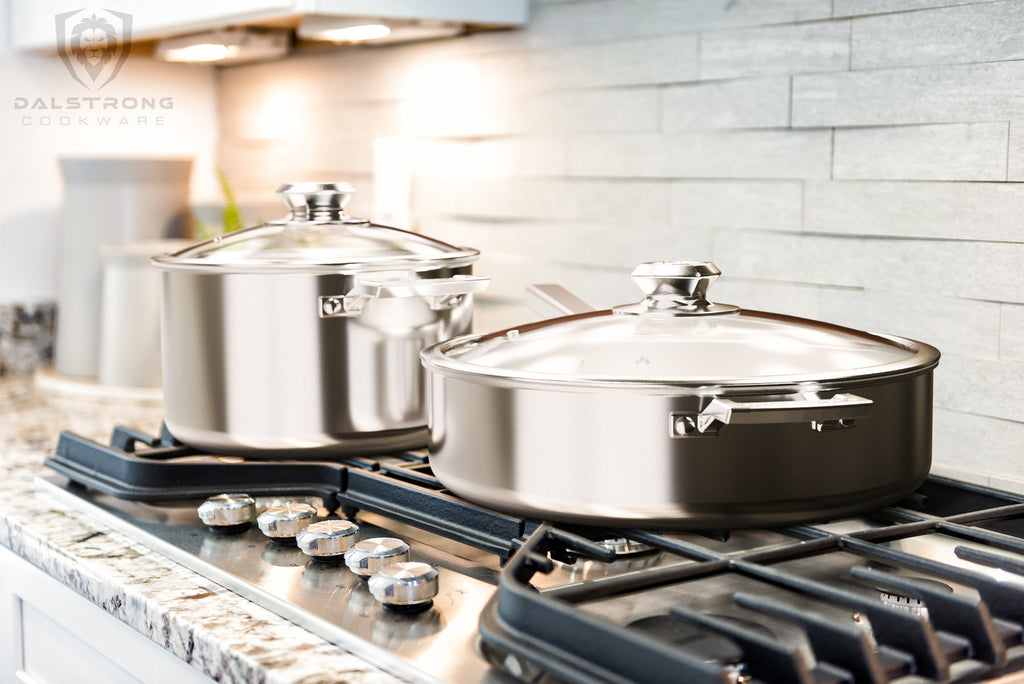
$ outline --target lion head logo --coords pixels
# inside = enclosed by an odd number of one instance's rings
[[[105,9],[83,9],[56,15],[58,50],[62,60],[72,77],[86,88],[98,90],[114,79],[125,62],[130,50],[131,27],[132,15]]]

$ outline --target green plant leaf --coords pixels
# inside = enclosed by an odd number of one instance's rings
[[[223,212],[224,233],[228,233],[242,229],[244,226],[242,218],[229,183],[222,169],[217,170],[218,177],[225,199],[225,206]]]

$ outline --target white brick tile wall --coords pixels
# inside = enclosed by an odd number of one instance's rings
[[[1009,304],[1002,304],[999,346],[999,357],[1004,360],[1024,363],[1024,306]]]
[[[856,72],[837,71],[832,73],[793,76],[793,127],[852,126],[1019,120],[1024,116],[1024,61],[877,70]]]
[[[971,299],[1024,303],[1024,244],[923,240],[895,240],[861,237],[840,237],[755,231],[723,230],[714,234],[714,259],[723,270],[765,280],[886,290],[896,293],[951,292],[953,296]],[[898,325],[901,317],[893,313],[893,325]]]
[[[340,178],[358,186],[351,213],[367,217],[373,206],[373,140],[406,137],[415,170],[411,210],[417,230],[482,250],[476,270],[495,278],[489,291],[478,299],[477,330],[504,327],[536,318],[523,305],[523,288],[532,282],[560,282],[599,308],[636,300],[639,294],[627,275],[638,260],[711,259],[726,273],[712,288],[712,299],[915,338],[936,345],[945,355],[936,373],[935,464],[945,472],[968,474],[976,481],[1024,486],[1024,185],[1024,44],[1020,41],[1024,2],[997,0],[536,0],[527,29],[385,48],[312,50],[285,60],[220,70],[220,162],[241,197],[270,199],[276,185],[291,179]]]
[[[955,298],[943,293],[921,292],[898,293],[870,289],[858,290],[821,289],[821,319],[858,329],[893,334],[928,342],[945,353],[990,360],[999,360],[1000,305],[996,303]],[[893,312],[899,312],[899,322],[893,321]]]
[[[1006,420],[981,416],[971,412],[968,406],[956,409],[935,408],[933,419],[933,462],[940,466],[951,466],[963,471],[984,474],[1000,480],[1024,480],[1024,459],[1019,458],[1020,445],[1024,443],[1024,424],[1016,420]],[[992,486],[1000,486],[999,482],[990,480]],[[1003,454],[1002,458],[994,457],[995,454]],[[1018,484],[1016,491],[1024,491]],[[940,361],[940,369],[946,370]]]
[[[970,414],[1015,421],[1020,419],[1016,404],[1024,394],[1024,364],[1016,362],[996,361],[976,359],[947,353],[941,360],[940,371],[936,371],[935,406]]]
[[[482,61],[486,80],[491,83],[500,83],[502,88],[517,92],[532,92],[576,88],[586,88],[693,81],[697,78],[698,39],[696,34],[688,33],[634,40],[567,46],[535,51],[513,52],[483,56]],[[636,59],[637,54],[645,55],[644,59]]]
[[[1009,125],[1009,143],[1007,157],[1007,180],[1012,181],[1024,181],[1024,121],[1012,121]]]
[[[743,0],[728,2],[717,0],[598,0],[536,6],[530,18],[530,29],[522,42],[531,47],[573,42],[605,42],[633,38],[690,32],[726,27],[758,26],[829,18],[831,11],[830,0]]]
[[[661,122],[664,130],[675,132],[709,128],[786,128],[789,124],[790,102],[790,80],[788,76],[727,80],[667,87],[662,92]]]
[[[757,228],[781,230],[799,230],[802,224],[803,184],[798,181],[741,181],[715,180],[711,181],[687,181],[677,182],[672,185],[672,224],[678,226],[707,226],[719,228]]]
[[[757,28],[731,31],[709,32],[702,35],[700,50],[700,75],[702,79],[729,78],[770,74],[791,74],[848,69],[850,56],[850,26],[848,22],[832,21]]]
[[[1008,122],[991,123],[945,124],[916,126],[839,129],[835,132],[833,175],[835,179],[997,181],[1006,180],[1007,170],[1003,154],[1008,144]]]
[[[635,224],[652,223],[668,224],[670,211],[670,187],[667,183],[631,180],[623,181],[576,179],[567,180],[551,179],[510,179],[476,180],[467,178],[460,181],[459,191],[446,193],[443,186],[437,189],[440,211],[447,214],[505,219],[572,220]]]
[[[846,181],[823,182],[809,181],[805,185],[805,227],[808,231],[852,235],[870,235],[968,240],[1019,242],[1024,235],[1021,218],[1024,214],[1024,186],[1004,183],[930,183]]]
[[[975,4],[979,2],[987,2],[992,0],[833,0],[833,16],[837,18],[845,17],[892,13],[913,10]]]
[[[598,134],[574,136],[568,140],[567,172],[574,175],[612,177],[754,178],[829,178],[831,162],[831,132],[827,130],[792,131],[752,131],[745,130],[671,134]]]
[[[978,62],[993,62],[1024,59],[1024,42],[1020,38],[1020,29],[1024,21],[1024,4],[1016,0],[985,2],[930,10],[863,18],[854,21],[852,35],[852,68],[856,70],[903,66],[941,65]]]

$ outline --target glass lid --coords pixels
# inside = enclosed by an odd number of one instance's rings
[[[282,185],[277,192],[291,212],[283,219],[209,239],[172,254],[153,258],[154,263],[161,268],[213,268],[228,271],[309,271],[342,272],[393,270],[425,270],[442,266],[460,266],[474,261],[479,254],[477,250],[457,247],[422,235],[348,216],[343,209],[355,191],[350,185],[342,183],[298,183]]]
[[[923,370],[937,364],[939,353],[931,346],[906,339],[869,333],[811,320],[755,311],[743,311],[732,305],[710,303],[706,290],[721,272],[712,264],[705,262],[654,262],[639,266],[632,275],[647,296],[639,303],[608,310],[557,318],[487,335],[463,338],[435,346],[423,353],[426,365],[442,373],[484,376],[526,382],[604,386],[628,385],[690,387],[717,385],[760,386],[868,377]]]

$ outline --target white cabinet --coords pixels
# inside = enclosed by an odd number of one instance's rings
[[[209,684],[212,680],[7,549],[0,546],[0,684],[64,684],[72,681],[78,684],[138,684]]]
[[[429,0],[289,0],[176,0],[172,3],[161,0],[106,0],[100,5],[105,11],[131,15],[131,41],[145,40],[237,25],[294,26],[300,16],[308,14],[338,16],[448,20],[462,23],[498,26],[520,26],[526,23],[529,0]],[[59,15],[82,9],[82,4],[68,0],[10,0],[10,39],[15,49],[56,52],[57,47],[57,26]]]

